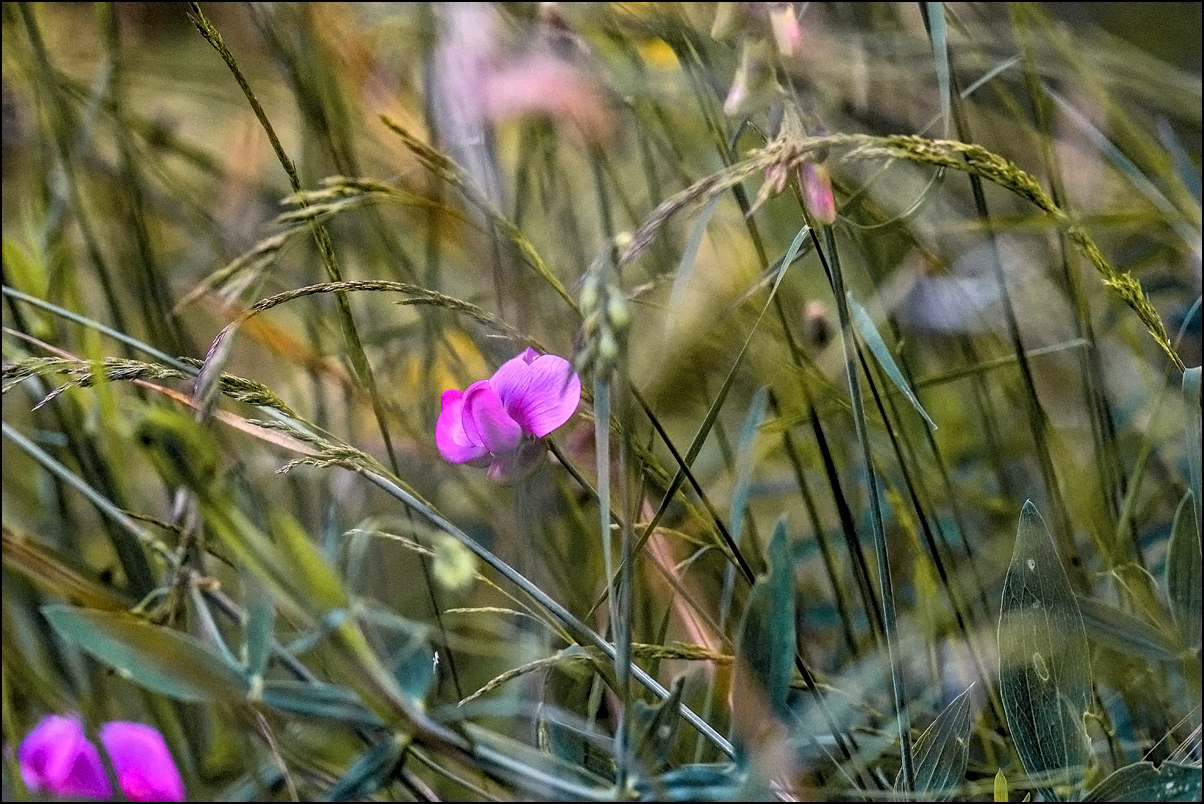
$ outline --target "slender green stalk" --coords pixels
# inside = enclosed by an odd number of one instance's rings
[[[913,761],[911,736],[901,658],[899,653],[897,620],[885,533],[882,521],[879,490],[866,425],[857,362],[858,350],[854,338],[834,234],[831,226],[824,226],[825,249],[816,246],[822,257],[826,253],[830,268],[829,272],[836,301],[839,325],[856,434],[860,447],[877,564],[885,640],[891,676],[893,701],[900,739],[901,783],[904,794],[915,789],[915,773]]]
[[[405,504],[436,527],[453,536],[494,569],[521,589],[558,620],[578,638],[598,648],[613,662],[617,656],[616,648],[546,593],[478,543],[449,521],[428,507],[402,487],[380,474],[356,465],[347,467]],[[730,757],[735,757],[731,743],[683,703],[680,709],[682,717],[708,738],[722,751]],[[662,700],[669,698],[669,691],[636,664],[630,664],[634,678]]]

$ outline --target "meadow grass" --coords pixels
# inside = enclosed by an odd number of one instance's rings
[[[163,734],[191,798],[226,800],[1021,800],[1199,800],[1201,792],[1200,77],[1091,26],[1063,24],[1037,4],[7,4],[3,5],[3,678],[4,798],[32,799],[15,748],[46,714],[78,716],[91,736],[107,720],[147,722]],[[467,390],[528,348],[573,362],[582,400],[563,427],[472,464],[446,461],[447,389]],[[1170,28],[1198,25],[1199,7],[1162,5]]]

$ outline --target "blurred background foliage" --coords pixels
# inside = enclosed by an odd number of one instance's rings
[[[155,723],[170,744],[192,798],[274,798],[890,798],[912,788],[967,799],[1147,795],[1198,801],[1200,748],[1200,4],[473,4],[3,4],[4,537],[3,688],[4,798],[26,797],[12,749],[46,712]],[[582,288],[602,276],[618,371],[580,360],[586,399],[535,474],[510,487],[441,460],[433,438],[441,391],[483,379],[528,345],[567,357],[600,353]],[[951,164],[891,134],[974,143],[1036,180],[1059,214],[958,156]],[[802,163],[825,165],[839,214],[825,243],[799,180]],[[603,602],[624,541],[636,543],[628,598]],[[865,406],[851,406],[845,359],[860,367]],[[1007,618],[1031,598],[1051,619]],[[1113,275],[1067,233],[1077,225]],[[628,686],[623,655],[651,680]],[[600,466],[609,471],[610,502],[599,507]],[[901,738],[891,682],[906,696]],[[1048,682],[1042,649],[1065,659]],[[598,518],[616,523],[610,560]],[[1044,580],[1021,583],[1039,554]],[[840,337],[846,299],[857,326]],[[1055,756],[1034,745],[1057,731]]]

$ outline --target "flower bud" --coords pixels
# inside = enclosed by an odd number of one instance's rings
[[[784,2],[770,4],[769,16],[774,37],[779,53],[783,56],[790,57],[798,53],[801,48],[802,32],[796,17],[793,4]]]
[[[811,216],[820,224],[830,226],[836,222],[836,208],[831,186],[830,175],[825,165],[805,162],[800,169],[800,179],[805,207]]]

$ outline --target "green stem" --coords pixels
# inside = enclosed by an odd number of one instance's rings
[[[823,226],[825,247],[830,264],[830,275],[838,313],[841,339],[856,435],[861,448],[877,564],[885,638],[891,674],[893,701],[899,730],[901,757],[901,785],[903,793],[913,791],[915,782],[911,738],[901,663],[897,648],[898,642],[897,622],[890,569],[880,507],[880,496],[869,443],[856,360],[857,348],[853,339],[849,313],[833,230],[830,226]]]

